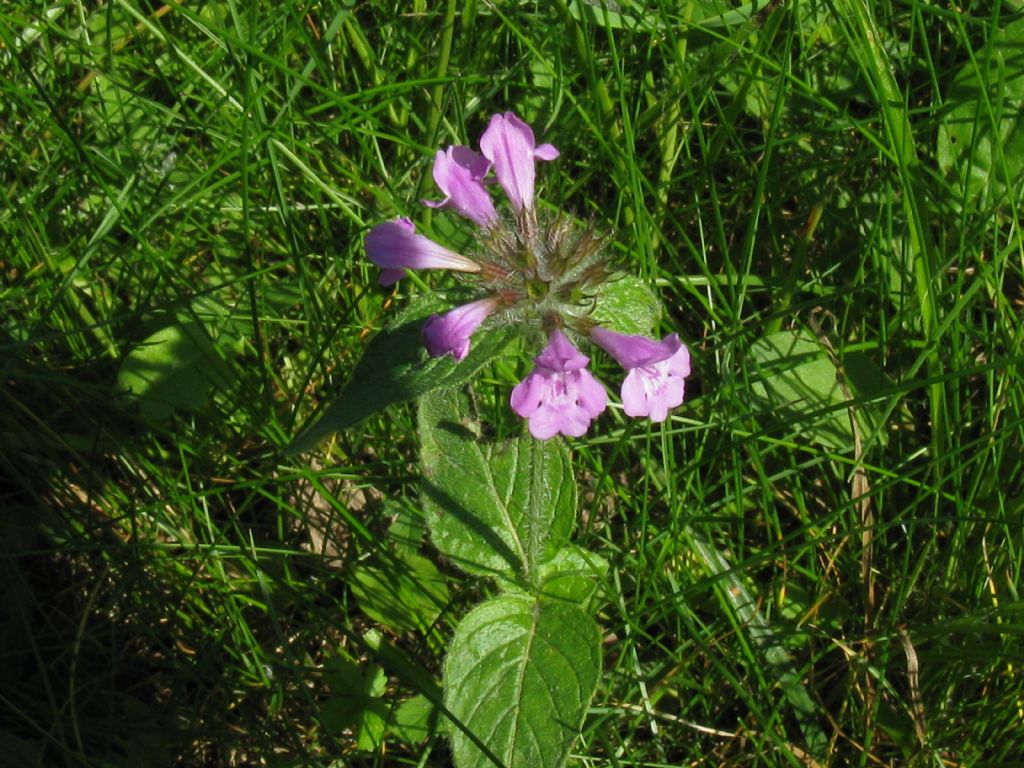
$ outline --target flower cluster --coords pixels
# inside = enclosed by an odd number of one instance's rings
[[[551,161],[560,155],[552,144],[537,145],[531,127],[511,112],[494,115],[480,140],[480,152],[458,145],[436,152],[432,175],[444,199],[424,202],[428,207],[454,210],[477,226],[480,255],[471,259],[416,233],[414,224],[407,217],[380,224],[365,237],[368,258],[381,269],[380,283],[388,286],[402,277],[405,269],[447,269],[473,276],[484,296],[441,315],[432,315],[423,326],[424,345],[431,356],[449,355],[459,362],[469,353],[471,336],[489,319],[538,326],[547,335],[547,345],[535,359],[535,369],[511,391],[512,410],[528,421],[530,433],[540,440],[558,435],[581,436],[607,405],[607,391],[587,369],[589,358],[575,347],[566,332],[588,337],[627,370],[620,394],[626,415],[647,418],[659,423],[684,399],[684,378],[690,374],[689,351],[674,333],[659,341],[640,336],[619,333],[596,324],[588,317],[594,308],[591,298],[611,272],[602,259],[601,239],[590,230],[578,231],[567,217],[540,218],[534,204],[536,160]],[[487,186],[496,179],[512,207],[512,216],[506,220],[496,209]]]

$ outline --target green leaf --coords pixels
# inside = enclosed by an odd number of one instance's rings
[[[346,696],[335,696],[330,697],[321,704],[319,712],[319,721],[327,733],[337,735],[347,728],[356,728],[361,719],[363,710],[369,703],[361,698],[350,698]]]
[[[148,337],[128,353],[122,363],[118,374],[117,385],[119,390],[136,398],[143,416],[148,419],[158,420],[170,417],[176,409],[197,409],[205,403],[210,388],[214,386],[226,386],[231,376],[231,369],[224,360],[202,324],[194,321],[179,321],[163,327]]]
[[[417,695],[403,702],[394,713],[390,727],[390,731],[402,742],[409,745],[418,745],[425,741],[435,730],[437,722],[437,709],[424,695]]]
[[[371,752],[377,750],[383,741],[390,710],[390,704],[380,699],[371,699],[362,713],[362,718],[358,728],[357,747],[361,750]]]
[[[508,579],[530,588],[539,585],[539,566],[567,542],[575,521],[577,493],[567,449],[561,440],[539,441],[527,436],[498,444],[479,439],[475,423],[461,421],[469,409],[465,398],[455,389],[433,391],[419,400],[419,414],[424,506],[434,545],[463,569],[473,573]]]
[[[610,280],[602,285],[594,295],[595,307],[589,318],[599,325],[619,333],[650,336],[661,316],[661,302],[645,281],[630,275],[623,275]]]
[[[330,434],[346,429],[391,404],[412,400],[438,388],[460,386],[503,351],[515,333],[514,328],[506,327],[479,330],[474,336],[469,354],[457,364],[448,356],[433,359],[426,353],[421,336],[422,321],[437,307],[435,298],[428,311],[423,311],[423,303],[416,305],[418,311],[402,314],[399,325],[390,327],[378,333],[370,343],[340,396],[324,409],[323,413],[304,428],[285,452],[292,455],[311,449]]]
[[[937,161],[941,170],[959,181],[968,202],[1003,200],[1008,192],[1015,194],[1024,166],[1024,18],[994,32],[987,45],[975,52],[973,58],[954,78],[946,95],[946,104],[954,106],[939,126],[937,145]]]
[[[411,502],[404,500],[387,500],[384,507],[386,515],[393,515],[393,521],[388,528],[388,539],[392,548],[400,555],[406,552],[415,554],[419,551],[427,535],[425,515],[419,506],[413,506]]]
[[[367,688],[367,677],[372,678],[380,668],[374,665],[369,673],[367,668],[344,656],[332,656],[324,664],[322,679],[335,692],[343,692],[349,695],[356,691],[360,695],[365,695]]]
[[[753,397],[760,407],[773,418],[787,419],[799,424],[809,437],[826,446],[836,449],[853,449],[853,433],[847,399],[839,385],[837,368],[821,344],[807,332],[782,331],[762,338],[751,347],[750,358],[755,367],[751,389]],[[854,408],[860,429],[865,433],[872,428],[865,404]],[[861,356],[857,360],[859,372],[867,365]]]
[[[386,689],[387,675],[379,664],[358,664],[339,655],[328,660],[324,666],[323,680],[331,687],[332,695],[322,704],[319,716],[322,725],[328,732],[336,734],[349,727],[361,731],[369,721],[371,738],[378,727],[381,711],[380,697]]]
[[[398,678],[402,684],[423,695],[438,707],[443,706],[441,690],[432,673],[425,668],[421,661],[412,657],[405,651],[389,642],[379,630],[373,629],[364,634],[362,639],[367,649],[378,663],[390,674]]]
[[[689,0],[689,23],[673,25],[672,32],[677,35],[686,35],[709,30],[726,30],[737,25],[751,23],[766,6],[765,0],[753,0],[737,7],[729,0]],[[613,29],[626,29],[632,31],[663,32],[668,25],[661,16],[638,4],[634,8],[634,14],[626,12],[630,4],[594,3],[569,4],[570,14],[579,21],[585,15],[590,17],[591,22]]]
[[[362,610],[376,621],[397,631],[413,630],[423,632],[429,630],[449,601],[448,590],[443,576],[432,562],[417,554],[402,552],[391,555],[381,555],[357,568],[350,586]]]
[[[552,768],[562,766],[581,726],[598,681],[601,665],[599,632],[593,619],[577,606],[569,603],[538,601],[519,595],[506,595],[486,602],[469,613],[456,628],[445,666],[445,702],[451,714],[482,741],[498,762],[490,758],[463,731],[454,729],[451,738],[457,768],[541,766]]]
[[[602,579],[608,570],[608,563],[603,557],[572,544],[568,544],[560,549],[553,559],[543,564],[541,571],[541,594],[546,597],[573,601],[579,603],[584,603],[592,597],[596,589],[598,580]]]

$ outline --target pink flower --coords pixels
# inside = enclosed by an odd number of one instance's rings
[[[558,157],[559,151],[549,143],[536,147],[532,128],[511,112],[493,115],[480,141],[481,152],[494,167],[497,178],[517,213],[525,209],[532,209],[535,177],[535,159],[550,161]]]
[[[423,325],[423,335],[426,348],[432,357],[438,357],[448,354],[457,362],[465,358],[469,350],[471,336],[494,310],[497,305],[497,299],[490,297],[461,306],[442,315],[432,315]]]
[[[596,326],[591,332],[591,338],[622,365],[628,372],[621,389],[621,396],[625,413],[632,417],[649,417],[654,423],[666,420],[669,410],[681,404],[684,397],[684,378],[690,374],[690,357],[687,347],[680,342],[677,334],[668,335],[660,342],[641,336],[621,334]]]
[[[404,277],[404,269],[448,269],[467,272],[477,272],[481,269],[477,263],[434,242],[425,236],[416,234],[414,225],[408,218],[401,218],[378,225],[365,236],[365,244],[367,253],[371,261],[382,269],[379,281],[381,285],[389,285]]]
[[[584,435],[593,419],[607,407],[607,394],[603,387],[586,368],[589,358],[578,351],[559,329],[554,329],[547,346],[535,359],[536,369],[513,389],[510,400],[511,407],[520,417],[528,418],[530,432],[537,439],[548,439],[558,434],[575,437]]]
[[[452,208],[481,227],[486,228],[496,223],[498,217],[490,196],[484,185],[483,180],[490,168],[490,162],[479,154],[464,146],[449,146],[446,151],[439,150],[436,154],[433,169],[433,177],[438,187],[446,197],[439,202],[423,201],[426,206],[437,208]]]

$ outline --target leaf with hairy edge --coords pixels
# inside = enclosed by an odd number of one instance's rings
[[[469,354],[458,364],[448,356],[431,358],[424,349],[421,334],[423,320],[436,308],[436,302],[431,302],[430,309],[413,312],[402,313],[400,324],[385,328],[373,338],[339,397],[325,408],[321,416],[313,418],[313,423],[305,428],[285,451],[289,456],[312,449],[329,435],[347,428],[394,403],[412,400],[437,388],[459,386],[467,381],[502,352],[513,336],[513,329],[507,327],[481,330],[474,335]]]
[[[545,597],[572,601],[585,605],[595,593],[599,581],[605,577],[609,567],[606,559],[594,552],[590,552],[570,543],[560,549],[552,559],[544,563],[541,569],[541,594]]]
[[[660,318],[662,309],[660,302],[646,282],[634,276],[622,275],[609,280],[600,287],[594,296],[595,308],[588,318],[599,325],[619,333],[649,336]]]
[[[580,608],[570,603],[539,601],[523,595],[507,595],[488,601],[470,612],[456,628],[445,666],[445,704],[451,714],[501,762],[497,763],[460,729],[452,729],[453,751],[457,768],[529,767],[560,768],[579,732],[600,675],[600,637],[595,621]]]
[[[467,572],[514,581],[529,588],[539,586],[540,566],[568,541],[575,521],[577,492],[567,449],[560,440],[539,441],[529,437],[497,443],[483,441],[461,418],[469,409],[465,399],[457,390],[435,390],[419,400],[419,426],[423,472],[423,502],[434,545]]]

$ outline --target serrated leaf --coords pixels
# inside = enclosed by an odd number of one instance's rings
[[[459,386],[467,381],[504,350],[514,334],[514,329],[507,327],[482,329],[474,335],[469,354],[457,364],[448,356],[433,358],[428,355],[423,345],[421,333],[423,319],[431,312],[416,312],[413,320],[404,315],[402,324],[381,331],[371,341],[341,394],[306,426],[286,450],[288,456],[309,450],[331,434],[348,428],[391,404],[412,400],[438,388]]]
[[[417,745],[422,743],[435,731],[437,722],[437,709],[424,695],[417,695],[403,702],[394,713],[390,727],[391,732],[401,741],[409,745]]]
[[[1000,201],[1007,193],[1018,194],[1018,182],[1024,169],[1024,20],[1016,20],[992,35],[988,45],[976,51],[972,59],[954,78],[944,100],[953,107],[940,123],[937,140],[937,159],[940,170],[958,179],[968,201]]]
[[[469,613],[456,628],[445,666],[445,703],[452,715],[481,740],[502,766],[512,768],[527,766],[562,767],[581,726],[598,681],[601,666],[599,633],[594,620],[575,604],[539,601],[521,595],[506,595],[486,602]],[[492,768],[496,764],[463,731],[453,729],[451,740],[457,768]]]
[[[541,594],[546,597],[584,603],[593,596],[599,579],[603,578],[608,569],[608,562],[598,554],[585,550],[573,544],[568,544],[560,549],[552,559],[541,566]]]
[[[595,307],[589,318],[598,324],[616,332],[626,334],[650,336],[661,315],[661,302],[645,281],[630,275],[623,275],[610,280],[602,285],[594,295]]]
[[[374,629],[365,633],[362,639],[368,649],[380,665],[404,684],[421,694],[437,705],[442,703],[440,687],[430,672],[426,670],[420,661],[408,655],[405,651],[390,643],[379,630]]]
[[[367,669],[350,659],[340,656],[330,657],[324,664],[323,675],[324,682],[337,692],[346,692],[359,691],[361,695],[366,690]]]
[[[434,623],[449,601],[447,586],[443,576],[431,561],[417,554],[404,552],[391,555],[381,555],[357,568],[350,586],[362,610],[377,622],[398,631],[414,630],[424,632]]]
[[[366,713],[374,707],[380,708],[379,698],[385,690],[387,678],[379,664],[359,664],[337,655],[324,664],[323,680],[331,687],[332,694],[321,706],[319,718],[325,729],[332,733],[337,733],[347,728],[361,729],[366,719]]]
[[[390,712],[390,705],[385,701],[378,699],[371,699],[363,712],[358,728],[357,745],[360,750],[371,752],[377,750],[383,741],[387,722]]]
[[[430,392],[419,401],[424,506],[434,545],[464,570],[478,574],[508,579],[527,587],[537,586],[539,566],[568,541],[575,519],[577,493],[567,449],[560,440],[539,441],[527,436],[499,443],[483,441],[461,420],[468,412],[468,404],[456,389]]]
[[[362,712],[369,702],[360,698],[350,698],[346,696],[331,696],[320,705],[318,716],[320,723],[327,733],[338,735],[347,728],[357,728],[362,716]]]

